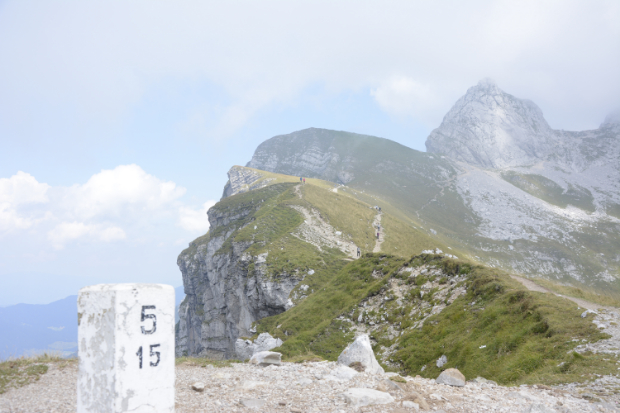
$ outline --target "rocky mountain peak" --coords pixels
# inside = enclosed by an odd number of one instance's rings
[[[443,153],[455,159],[483,167],[498,168],[530,164],[552,152],[556,137],[542,115],[542,110],[531,101],[517,98],[503,91],[491,79],[483,79],[476,85],[467,90],[466,94],[460,98],[446,115],[438,128],[432,131],[426,142],[427,152]]]
[[[600,126],[600,128],[612,127],[616,127],[620,126],[620,109],[615,111],[608,114],[604,121]]]

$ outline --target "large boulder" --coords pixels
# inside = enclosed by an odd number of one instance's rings
[[[440,374],[436,380],[437,384],[443,384],[452,386],[461,387],[465,386],[465,378],[463,374],[457,369],[453,368],[449,368],[444,371]]]
[[[268,351],[263,351],[254,354],[251,358],[250,361],[251,364],[257,364],[265,366],[270,365],[281,365],[281,353]]]
[[[261,333],[254,342],[250,340],[237,339],[235,345],[235,351],[238,359],[243,360],[249,359],[256,353],[263,351],[268,351],[280,346],[283,344],[282,340],[278,338],[274,338],[268,333]]]
[[[338,364],[349,366],[354,363],[358,362],[364,367],[364,371],[373,374],[380,374],[384,373],[384,369],[380,366],[375,357],[368,335],[360,335],[342,352],[338,358]]]

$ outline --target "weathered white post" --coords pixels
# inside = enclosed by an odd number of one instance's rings
[[[102,284],[82,288],[78,294],[78,346],[79,365],[77,395],[77,413],[109,413],[132,412],[139,413],[174,412],[175,399],[174,320],[174,290],[172,286],[157,284]]]

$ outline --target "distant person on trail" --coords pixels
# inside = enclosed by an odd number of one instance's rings
[[[302,177],[300,177],[300,182],[302,182]]]
[[[361,251],[359,247],[357,247],[357,257],[360,257]]]
[[[305,185],[306,180],[307,179],[303,178],[303,182]]]
[[[377,239],[379,239],[379,237],[380,233],[378,231],[377,233]]]

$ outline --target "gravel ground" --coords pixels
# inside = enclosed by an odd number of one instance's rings
[[[599,412],[619,411],[617,401],[591,399],[592,395],[581,396],[578,388],[571,389],[569,384],[562,389],[543,386],[502,387],[486,382],[477,383],[469,382],[463,387],[454,387],[438,384],[434,380],[406,377],[407,383],[398,383],[399,388],[389,379],[389,374],[375,375],[360,373],[347,380],[335,377],[336,362],[318,362],[300,364],[284,363],[280,366],[262,367],[246,363],[220,368],[181,365],[176,368],[176,412],[286,412],[300,413],[383,412],[404,413],[427,409],[438,412]],[[0,412],[31,413],[56,412],[75,412],[77,365],[73,364],[60,369],[54,366],[39,381],[18,389],[13,389],[0,396]],[[341,394],[352,388],[357,388],[364,392],[374,389],[390,394],[394,400],[388,404],[352,407]],[[197,382],[203,382],[206,388],[201,392],[192,390],[191,385]],[[256,408],[246,407],[242,403],[260,405]]]

